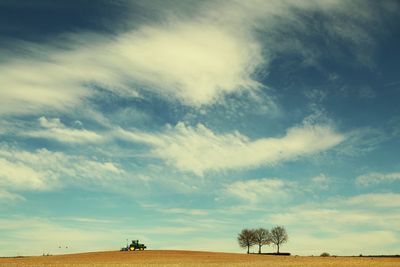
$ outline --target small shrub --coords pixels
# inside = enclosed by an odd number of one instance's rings
[[[324,252],[319,256],[324,257],[328,257],[331,255],[329,253],[325,252]]]

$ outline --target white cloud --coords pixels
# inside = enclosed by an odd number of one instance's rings
[[[176,25],[157,27],[144,27],[139,31],[132,34],[123,36],[115,45],[116,51],[124,51],[125,72],[139,82],[152,87],[162,95],[171,96],[189,105],[200,105],[214,102],[222,94],[244,89],[255,89],[258,85],[250,76],[262,61],[259,45],[255,41],[237,33],[233,33],[209,24],[183,22]]]
[[[356,179],[356,183],[359,185],[365,186],[369,186],[378,184],[383,183],[389,183],[396,182],[400,181],[400,172],[386,173],[379,173],[373,172],[375,173],[370,173],[358,176]]]
[[[33,152],[24,151],[9,147],[4,146],[0,146],[0,187],[11,192],[15,191],[40,190],[51,190],[67,184],[74,184],[85,185],[89,184],[102,185],[120,178],[124,171],[114,163],[90,160],[82,156],[72,156],[59,152],[52,152],[46,149],[40,149]]]
[[[325,190],[328,189],[331,182],[331,181],[330,177],[327,176],[323,173],[320,174],[311,178],[312,183],[312,187],[316,188],[325,189]]]
[[[241,181],[237,181],[229,185],[225,190],[228,195],[231,195],[252,203],[256,203],[262,201],[268,200],[269,201],[278,201],[280,202],[287,199],[290,195],[289,188],[293,186],[291,184],[280,179],[274,178],[265,178],[261,179],[247,180]]]
[[[39,60],[16,59],[12,61],[0,65],[0,80],[2,81],[0,87],[0,114],[20,114],[42,112],[47,109],[56,110],[66,110],[72,107],[79,105],[84,97],[89,95],[89,90],[82,85],[78,80],[71,75],[71,71],[68,67],[56,62],[51,63]]]
[[[217,134],[200,123],[195,127],[186,126],[184,123],[179,123],[174,127],[168,127],[165,133],[153,134],[119,129],[117,132],[118,137],[138,142],[145,143],[153,147],[152,155],[160,158],[182,171],[189,171],[201,176],[206,171],[215,170],[236,169],[254,167],[262,165],[273,165],[283,161],[294,160],[301,157],[317,153],[331,148],[343,141],[345,136],[334,131],[330,126],[322,125],[306,125],[290,128],[283,137],[275,137],[263,138],[256,140],[251,140],[247,137],[237,132],[230,134]]]
[[[95,132],[84,129],[76,129],[67,127],[61,122],[59,118],[48,119],[45,117],[40,117],[39,122],[43,129],[44,130],[36,130],[24,132],[22,134],[27,136],[43,138],[54,139],[60,142],[75,143],[84,143],[99,142],[105,139],[100,135]]]
[[[159,210],[161,212],[175,214],[184,214],[192,216],[201,216],[206,215],[208,214],[207,210],[199,209],[192,209],[174,208],[169,208],[165,209]]]
[[[51,129],[52,128],[64,128],[65,126],[66,125],[62,124],[60,119],[59,118],[47,119],[47,118],[43,116],[38,119],[38,120],[41,126],[47,128]]]
[[[259,85],[251,76],[263,60],[259,44],[249,36],[207,23],[194,20],[192,21],[176,21],[168,25],[141,26],[136,30],[122,34],[113,39],[94,35],[72,35],[60,41],[69,50],[64,50],[48,45],[45,57],[33,59],[14,59],[0,65],[0,78],[2,82],[0,93],[0,113],[33,113],[47,108],[66,111],[72,106],[80,104],[84,98],[92,95],[94,91],[89,88],[93,83],[126,97],[137,97],[138,93],[135,84],[168,98],[180,101],[188,105],[198,106],[215,102],[222,95],[242,90],[254,91]],[[33,53],[40,53],[34,49]]]
[[[359,156],[357,155],[368,153],[376,149],[379,145],[388,140],[391,136],[381,129],[377,129],[368,127],[359,128],[349,132],[347,135],[347,140],[337,147],[337,151],[339,155],[354,156]]]
[[[159,212],[171,214],[176,214],[194,216],[199,216],[208,215],[208,211],[205,209],[200,209],[180,208],[174,208],[166,207],[154,204],[142,204],[141,206],[146,209],[153,210],[155,210]]]
[[[328,15],[331,27],[322,31],[332,38],[338,37],[352,44],[356,52],[366,41],[373,42],[359,21],[378,21],[371,9],[361,4],[354,9],[351,4],[334,1],[310,1],[306,3],[295,1],[234,1],[230,3],[208,3],[198,6],[199,10],[192,16],[166,17],[166,24],[135,24],[135,30],[125,32],[111,38],[88,33],[81,33],[60,37],[44,47],[27,42],[14,45],[24,49],[25,57],[10,56],[11,60],[4,61],[0,66],[1,89],[0,94],[0,114],[14,113],[23,114],[36,113],[45,109],[67,111],[72,107],[80,105],[85,98],[93,95],[93,90],[89,88],[95,84],[124,96],[138,97],[137,87],[155,92],[163,97],[175,99],[189,105],[198,106],[213,103],[225,94],[246,90],[253,93],[260,86],[253,78],[259,66],[267,67],[271,57],[283,51],[294,51],[309,59],[316,58],[318,53],[296,39],[296,34],[288,41],[282,42],[282,34],[287,35],[281,28],[290,28],[297,32],[307,32],[309,28],[307,23],[293,11],[317,11],[327,15],[333,12],[345,17],[351,17],[355,21],[346,21],[345,27],[342,21]],[[263,40],[257,39],[255,29],[268,33],[268,38]],[[263,50],[261,41],[266,42]]]
[[[394,193],[370,193],[368,194],[358,195],[350,198],[346,200],[346,204],[360,206],[375,208],[400,208],[400,194]]]
[[[3,187],[20,188],[38,190],[45,189],[49,187],[53,182],[51,178],[44,182],[43,176],[44,178],[45,174],[43,170],[36,170],[20,162],[14,162],[0,157],[0,185]]]
[[[40,46],[25,42],[14,45],[23,49],[23,55],[16,57],[14,53],[0,65],[0,114],[16,114],[37,113],[46,110],[68,111],[72,107],[78,106],[88,97],[93,96],[93,90],[89,88],[94,84],[102,86],[125,97],[137,97],[139,93],[137,88],[154,92],[163,97],[180,101],[187,105],[198,106],[216,102],[225,94],[242,91],[255,93],[259,85],[254,78],[260,65],[267,68],[270,59],[284,51],[294,52],[304,56],[305,60],[313,61],[323,53],[314,47],[309,47],[298,39],[298,34],[318,34],[324,32],[323,38],[341,39],[350,44],[354,51],[365,56],[361,47],[367,43],[371,46],[372,38],[363,26],[372,21],[376,24],[379,20],[371,8],[361,2],[351,3],[336,1],[309,1],[305,2],[293,1],[231,1],[199,4],[196,13],[189,16],[177,7],[175,16],[169,13],[158,12],[157,7],[152,9],[163,18],[164,24],[139,24],[135,21],[134,30],[124,32],[110,37],[87,33],[70,34]],[[309,24],[294,11],[313,12],[322,12],[330,23],[320,24],[322,30],[310,33]],[[259,39],[259,32],[268,33],[267,39]],[[287,29],[293,29],[293,35],[288,35]],[[352,20],[342,20],[343,16]],[[333,11],[338,17],[331,15]]]
[[[397,7],[393,8],[382,5],[372,7],[362,1],[313,1],[298,1],[294,0],[282,1],[277,0],[265,1],[260,0],[248,1],[238,1],[220,2],[208,5],[209,9],[204,11],[206,18],[210,17],[222,25],[230,25],[234,28],[253,34],[256,29],[268,34],[264,41],[265,53],[270,59],[285,53],[294,53],[302,58],[303,64],[318,64],[319,59],[333,53],[341,59],[345,54],[340,45],[345,44],[346,48],[351,50],[357,63],[371,65],[372,61],[370,54],[375,43],[373,34],[375,34],[368,25],[380,25],[383,21],[380,12],[376,12],[378,7],[383,14],[393,14]],[[325,45],[317,45],[303,40],[300,36],[316,37],[325,41]],[[306,14],[319,14],[318,19]]]
[[[0,189],[0,202],[4,201],[7,202],[11,202],[25,200],[23,197],[17,194],[6,191],[2,189]]]

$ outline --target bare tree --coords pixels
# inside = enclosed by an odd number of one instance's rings
[[[247,229],[243,229],[239,234],[237,239],[240,246],[240,247],[245,248],[247,247],[247,254],[249,254],[249,248],[255,244],[255,235],[254,230]]]
[[[286,231],[284,227],[282,226],[277,226],[273,228],[272,228],[270,236],[270,241],[277,246],[277,252],[279,255],[279,249],[281,244],[286,243],[288,240],[288,236]]]
[[[255,242],[259,247],[258,253],[261,254],[261,248],[263,245],[267,245],[270,244],[270,234],[268,230],[263,228],[259,228],[259,229],[254,230],[255,238]]]

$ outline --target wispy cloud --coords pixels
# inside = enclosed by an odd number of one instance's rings
[[[330,177],[329,177],[323,173],[320,173],[320,174],[311,178],[312,185],[310,185],[314,188],[322,189],[325,190],[329,188],[329,186],[331,183],[332,182]]]
[[[388,140],[393,137],[387,132],[390,132],[375,128],[367,127],[362,127],[364,128],[359,128],[351,131],[347,133],[347,138],[342,144],[338,146],[336,150],[339,155],[356,156],[368,153],[374,150],[378,147],[384,142]]]
[[[0,86],[0,114],[30,114],[44,111],[45,110],[66,110],[80,104],[83,98],[89,95],[89,90],[80,83],[74,76],[70,67],[59,63],[57,61],[53,62],[31,59],[16,59],[11,62],[4,63],[0,65],[0,78],[2,82]]]
[[[128,97],[138,97],[138,88],[149,90],[165,97],[195,106],[212,103],[224,94],[242,90],[255,90],[259,85],[251,76],[263,59],[260,48],[257,42],[244,36],[213,25],[195,21],[181,21],[165,25],[143,26],[136,30],[122,34],[113,39],[94,35],[72,35],[61,41],[69,50],[62,50],[47,44],[47,53],[43,58],[15,59],[0,65],[1,91],[1,113],[29,113],[48,108],[65,111],[73,105],[78,105],[87,97],[93,94],[92,86],[96,85]]]
[[[138,32],[122,37],[116,45],[117,51],[124,51],[126,55],[125,60],[127,64],[126,72],[140,82],[146,84],[165,96],[171,96],[189,105],[199,105],[214,102],[222,94],[244,89],[255,89],[258,85],[250,76],[262,60],[259,46],[255,41],[214,26],[200,23],[182,22],[175,25],[156,27],[144,27]]]
[[[369,26],[382,24],[383,19],[380,12],[388,14],[396,14],[393,10],[398,8],[392,4],[375,6],[362,1],[295,1],[291,0],[285,1],[235,1],[227,3],[208,4],[213,8],[204,12],[222,24],[229,24],[238,29],[252,33],[255,29],[268,33],[268,38],[264,41],[265,52],[270,60],[285,54],[295,54],[301,58],[300,64],[311,65],[318,65],[321,59],[334,53],[337,58],[344,58],[347,53],[339,44],[344,44],[346,48],[350,50],[355,61],[359,64],[370,66],[374,63],[371,56],[375,42],[375,36],[384,32],[373,32]],[[323,41],[316,44],[308,43],[307,39],[313,37]],[[318,19],[323,17],[323,23]],[[312,14],[319,14],[318,18]]]
[[[30,166],[20,162],[15,162],[15,158],[12,158],[11,161],[7,159],[0,158],[0,182],[3,187],[6,187],[20,189],[43,190],[53,186],[54,182],[55,182],[52,176],[46,178],[45,180],[46,175],[44,170],[39,170],[35,169]]]
[[[10,202],[26,200],[23,197],[17,194],[9,192],[5,190],[1,189],[0,192],[0,202]]]
[[[164,207],[159,205],[153,204],[143,204],[141,205],[143,208],[155,210],[159,212],[171,214],[176,214],[194,216],[203,216],[208,214],[208,212],[206,209],[202,209],[182,208],[174,208]]]
[[[385,173],[381,173],[373,172],[367,174],[361,175],[356,178],[356,182],[358,185],[367,186],[376,185],[382,183],[387,183],[400,182],[400,172]]]
[[[52,190],[64,185],[77,183],[83,186],[95,182],[96,185],[101,185],[113,181],[122,175],[124,171],[119,166],[112,162],[107,161],[103,162],[88,159],[82,156],[73,156],[65,154],[61,152],[53,152],[46,149],[40,149],[33,152],[24,151],[19,149],[7,146],[0,146],[0,186],[8,191],[12,191],[47,190]]]
[[[261,201],[277,201],[282,202],[287,200],[290,196],[290,191],[295,184],[279,179],[275,178],[264,178],[262,179],[255,179],[251,180],[237,181],[227,186],[224,193],[233,196],[245,201],[252,203],[257,203]]]
[[[396,193],[371,193],[367,194],[358,195],[348,198],[345,202],[345,204],[353,206],[363,207],[386,208],[400,208],[400,194]]]
[[[78,106],[94,93],[93,86],[99,86],[127,97],[138,97],[143,90],[152,92],[165,98],[178,101],[186,105],[199,106],[214,103],[227,94],[244,91],[255,94],[260,86],[256,78],[259,66],[268,67],[270,60],[284,52],[302,54],[305,60],[311,60],[325,54],[316,47],[308,48],[298,36],[325,33],[322,37],[327,40],[340,38],[356,51],[364,51],[360,47],[369,47],[373,39],[362,25],[380,22],[378,18],[367,5],[360,1],[353,3],[337,1],[309,1],[305,2],[291,1],[233,1],[228,4],[207,2],[199,6],[200,11],[188,17],[184,10],[175,9],[176,13],[162,13],[166,23],[134,25],[133,29],[111,36],[103,36],[93,33],[81,33],[65,35],[41,46],[23,41],[15,46],[22,48],[24,56],[9,55],[10,59],[3,62],[0,66],[0,78],[2,82],[0,93],[0,114],[30,114],[45,110],[68,111],[71,107]],[[330,19],[330,24],[322,24],[304,19],[313,17],[300,14],[318,12]],[[269,33],[267,40],[260,40],[257,31]],[[323,28],[309,33],[309,23]]]
[[[105,138],[95,132],[84,129],[69,128],[64,125],[59,118],[48,119],[43,116],[38,119],[40,124],[43,129],[39,130],[32,130],[21,134],[32,137],[52,139],[56,140],[60,142],[73,143],[91,143],[103,141]]]
[[[126,139],[136,142],[148,144],[153,147],[152,155],[160,158],[164,160],[170,165],[174,166],[180,170],[193,172],[198,175],[203,175],[204,171],[247,168],[263,165],[272,165],[282,162],[317,153],[329,149],[342,142],[346,137],[342,134],[338,133],[328,125],[305,125],[288,129],[285,135],[280,137],[269,137],[256,140],[252,140],[238,132],[226,134],[221,134],[215,133],[200,123],[195,127],[186,126],[184,123],[179,123],[174,127],[168,127],[164,133],[154,134],[135,131],[120,130],[120,137]]]

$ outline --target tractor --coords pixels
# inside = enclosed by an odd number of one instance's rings
[[[144,244],[140,243],[139,244],[139,240],[132,240],[132,243],[126,246],[128,247],[120,249],[123,251],[127,251],[144,250],[146,248],[147,248]]]

